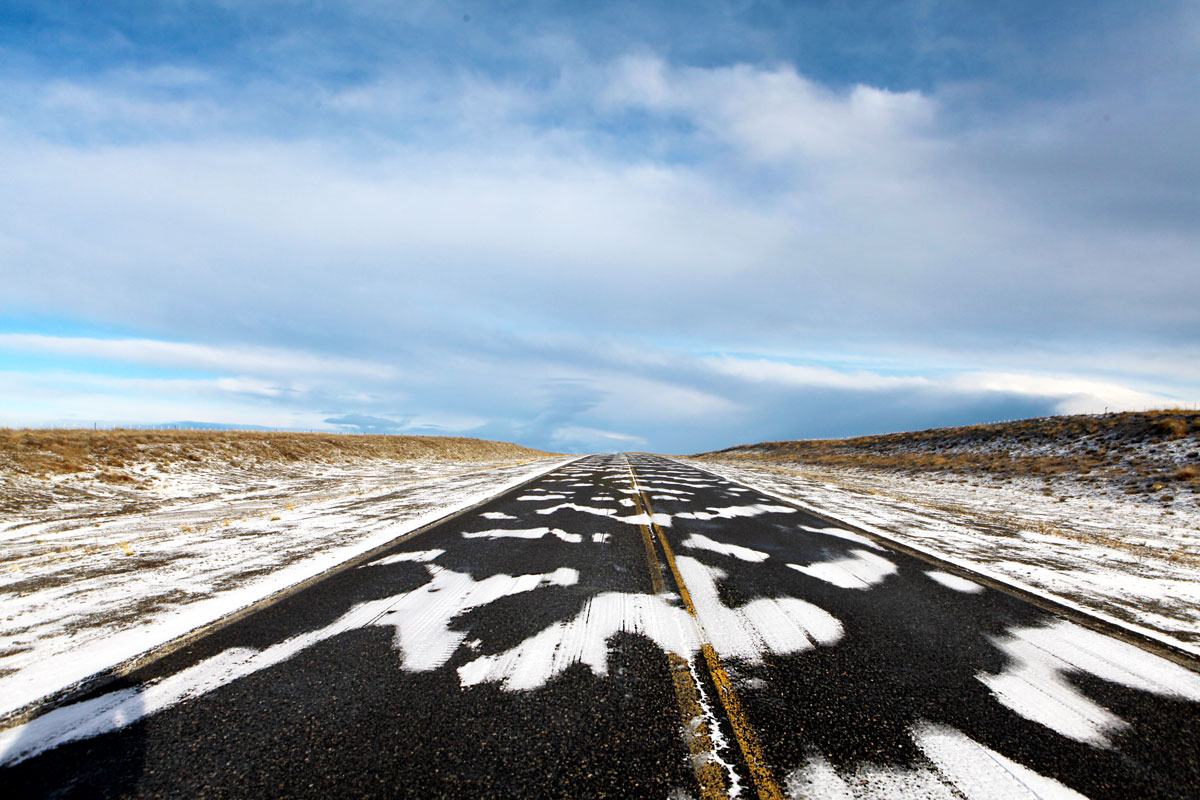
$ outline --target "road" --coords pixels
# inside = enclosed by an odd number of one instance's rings
[[[751,490],[662,457],[614,455],[584,458],[407,540],[367,563],[332,576],[0,736],[0,784],[6,797],[758,797],[1178,798],[1200,796],[1200,674],[1064,620],[1015,597],[899,552]]]

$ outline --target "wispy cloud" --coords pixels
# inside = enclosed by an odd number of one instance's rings
[[[616,62],[604,99],[617,108],[637,108],[687,117],[712,136],[736,147],[738,156],[758,161],[813,160],[848,162],[857,169],[920,156],[924,140],[934,131],[938,110],[934,100],[917,91],[896,92],[861,84],[844,91],[835,91],[806,78],[789,65],[764,67],[743,63],[717,68],[675,67],[658,57],[627,57]]]
[[[813,387],[870,391],[929,386],[930,381],[926,377],[889,375],[863,370],[842,371],[826,367],[804,365],[760,359],[748,359],[723,356],[706,358],[705,363],[716,372],[729,375],[750,382],[768,382],[797,387]]]
[[[138,363],[178,369],[194,369],[224,373],[254,373],[260,375],[301,376],[315,374],[365,378],[385,378],[395,375],[395,370],[387,365],[352,359],[321,356],[310,352],[254,346],[216,346],[147,339],[108,339],[89,337],[53,336],[34,334],[0,333],[0,348],[28,352],[87,357],[91,359]]]

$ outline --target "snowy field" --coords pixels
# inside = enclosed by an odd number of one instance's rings
[[[194,466],[160,471],[147,465],[139,473],[154,478],[152,489],[140,490],[137,503],[86,476],[54,476],[52,481],[65,500],[51,510],[0,519],[0,717],[8,715],[384,543],[456,509],[470,505],[570,460],[560,458],[527,462],[488,463],[439,460],[419,461],[367,461],[242,471]],[[9,479],[4,491],[22,490]]]
[[[1057,598],[1153,633],[1200,654],[1200,507],[1165,508],[1114,492],[1053,492],[1043,480],[990,481],[980,476],[933,475],[920,477],[892,472],[756,462],[741,457],[736,463],[714,459],[681,459],[690,464],[798,503],[857,526],[970,565],[990,575]]]

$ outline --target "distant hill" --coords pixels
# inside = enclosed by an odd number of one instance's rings
[[[1063,477],[1093,483],[1117,485],[1129,493],[1200,493],[1200,411],[1167,410],[1050,417],[982,425],[935,429],[833,440],[776,441],[742,445],[696,455],[702,458],[779,462],[912,472],[984,473],[1004,477],[1027,476]]]
[[[132,482],[136,477],[131,470],[140,465],[174,466],[200,463],[210,468],[224,466],[243,468],[256,465],[384,459],[400,460],[427,459],[474,461],[529,460],[550,454],[509,443],[459,437],[280,432],[276,431],[210,430],[192,428],[175,430],[153,429],[0,429],[0,474],[52,475],[96,471],[99,479],[111,482]]]
[[[227,431],[231,430],[252,431],[267,431],[279,429],[256,425],[219,423],[196,421],[174,421],[151,426],[133,426],[137,428],[152,429],[175,429]]]

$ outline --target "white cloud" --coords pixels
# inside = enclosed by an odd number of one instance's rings
[[[721,356],[704,359],[705,365],[719,373],[754,382],[767,382],[796,387],[814,387],[869,391],[876,390],[894,390],[929,386],[930,381],[925,377],[889,375],[863,370],[841,371],[826,367],[809,366],[762,359],[752,359]]]
[[[830,159],[875,163],[879,156],[891,156],[902,146],[914,148],[933,126],[937,113],[936,102],[916,91],[895,92],[859,84],[847,92],[836,93],[800,75],[789,65],[766,68],[745,64],[714,68],[678,68],[654,57],[629,57],[617,62],[605,99],[616,107],[633,106],[687,115],[714,135],[740,147],[744,156],[771,161],[787,158]]]
[[[216,380],[123,378],[75,373],[0,371],[0,425],[23,426],[114,424],[139,425],[181,421],[198,421],[308,430],[327,429],[318,411],[269,403],[242,391],[223,389]]]
[[[1059,413],[1072,414],[1168,407],[1200,400],[1200,391],[1183,398],[1169,392],[1139,388],[1131,383],[1076,374],[1000,372],[971,369],[948,370],[927,368],[929,375],[894,375],[866,370],[839,370],[827,367],[809,366],[771,360],[723,356],[704,358],[703,365],[721,374],[756,383],[769,383],[793,389],[833,389],[859,393],[891,394],[916,391],[946,397],[987,393],[1017,397],[1040,398],[1053,402]]]
[[[1160,393],[1145,391],[1120,383],[1073,376],[1002,373],[979,373],[954,377],[946,383],[950,387],[970,391],[1004,392],[1054,399],[1058,412],[1068,414],[1099,413],[1105,410],[1113,411],[1171,407],[1181,402],[1180,398]]]
[[[744,407],[717,392],[676,380],[662,379],[649,375],[639,376],[633,369],[620,373],[599,366],[587,377],[599,390],[593,412],[597,417],[615,420],[632,417],[642,423],[700,423],[747,412]]]
[[[166,128],[183,131],[191,127],[207,127],[227,114],[217,103],[204,101],[151,99],[132,92],[65,81],[58,81],[45,87],[41,99],[42,109],[51,120],[60,115],[94,126],[105,125],[118,125],[125,128]]]
[[[332,358],[295,350],[249,346],[217,346],[146,339],[110,339],[5,333],[0,335],[0,347],[26,353],[45,353],[152,365],[177,369],[196,369],[229,374],[247,372],[263,375],[282,375],[287,376],[320,374],[347,377],[370,378],[387,378],[395,375],[395,369],[387,365],[352,359]],[[225,378],[226,389],[262,393],[278,392],[278,388],[259,382],[252,384],[245,379]]]
[[[277,384],[257,379],[241,377],[233,378],[224,377],[216,379],[213,383],[218,390],[231,393],[259,395],[269,397],[279,397],[288,390]]]
[[[561,96],[475,76],[412,85],[400,74],[343,92],[366,118],[385,120],[390,97],[416,114],[434,102],[443,136],[419,143],[334,137],[281,140],[241,120],[250,132],[235,136],[218,131],[166,141],[98,145],[57,143],[10,126],[0,148],[20,152],[0,185],[0,270],[17,304],[45,313],[88,314],[99,305],[134,327],[188,326],[180,335],[207,338],[230,321],[248,331],[273,330],[305,317],[339,327],[348,321],[319,317],[354,307],[353,322],[378,328],[378,336],[405,336],[404,324],[441,302],[436,318],[488,315],[578,330],[618,324],[637,334],[683,333],[724,342],[742,334],[756,350],[801,336],[838,334],[845,328],[910,345],[961,334],[986,339],[1026,328],[1030,336],[1164,339],[1198,323],[1187,298],[1200,291],[1200,274],[1192,268],[1200,233],[1164,234],[1153,226],[1100,224],[1077,200],[1028,180],[1040,151],[1062,159],[1063,135],[1086,160],[1073,168],[1103,183],[1111,153],[1081,147],[1077,116],[977,130],[948,120],[940,98],[867,86],[832,91],[786,66],[684,67],[650,57],[592,66],[609,81],[600,117],[571,117],[557,127],[537,122],[565,102]],[[630,107],[650,113],[650,132],[691,157],[658,159],[635,138],[622,149],[597,139],[593,128]],[[492,119],[470,97],[507,97]],[[681,117],[704,135],[670,129],[672,117]]]
[[[571,425],[557,428],[550,439],[554,446],[596,451],[620,450],[645,446],[647,439],[637,436],[613,431],[596,429],[584,426]]]

